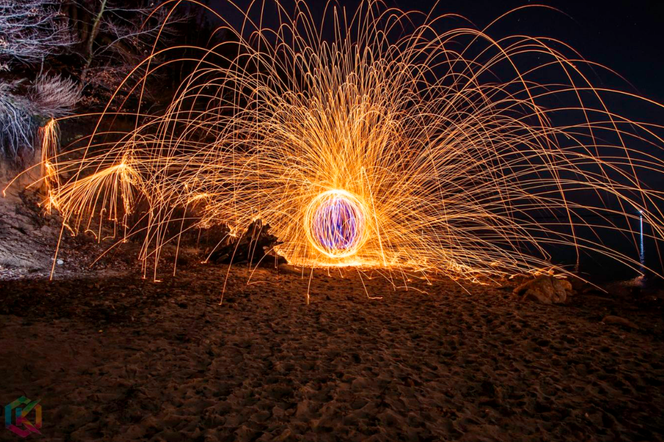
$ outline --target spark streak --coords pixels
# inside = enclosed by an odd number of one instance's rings
[[[92,229],[92,223],[126,224],[124,238],[140,234],[144,242],[140,260],[157,264],[162,246],[177,241],[185,229],[226,224],[234,234],[260,217],[282,242],[277,251],[292,263],[310,267],[351,266],[362,268],[408,269],[474,280],[554,267],[546,247],[563,245],[602,253],[638,270],[639,260],[603,245],[604,236],[618,233],[636,241],[638,233],[629,228],[637,216],[625,208],[641,207],[648,211],[654,239],[662,241],[662,192],[641,186],[641,173],[663,173],[661,126],[631,120],[614,113],[608,104],[618,98],[661,111],[661,105],[633,94],[594,87],[585,73],[597,65],[582,59],[561,42],[540,37],[512,36],[493,40],[488,29],[449,25],[458,16],[409,13],[384,8],[378,0],[367,0],[352,14],[329,3],[323,19],[315,19],[301,0],[290,13],[277,0],[266,2],[275,8],[281,25],[269,28],[246,11],[243,25],[237,29],[226,22],[220,29],[233,37],[209,50],[200,48],[195,71],[183,82],[167,111],[153,116],[137,110],[135,130],[110,143],[107,133],[97,129],[86,146],[46,160],[53,177],[48,180],[52,205],[61,212],[66,227],[75,233]],[[115,117],[110,112],[101,116],[100,122]],[[147,69],[149,77],[161,67]]]

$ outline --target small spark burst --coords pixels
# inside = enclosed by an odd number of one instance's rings
[[[94,131],[86,146],[47,158],[50,203],[62,214],[64,225],[73,233],[95,230],[100,238],[104,221],[122,225],[122,240],[137,234],[144,239],[141,258],[144,270],[154,261],[154,279],[163,245],[177,242],[186,229],[226,224],[232,234],[261,218],[282,242],[276,251],[294,264],[313,267],[346,266],[437,272],[456,278],[477,280],[552,267],[546,247],[563,245],[605,254],[637,270],[639,260],[604,245],[603,238],[617,233],[636,240],[634,206],[647,211],[654,241],[662,241],[662,192],[642,187],[641,173],[663,173],[661,126],[631,120],[614,113],[607,103],[618,98],[661,110],[661,105],[629,93],[593,87],[585,73],[590,66],[561,42],[546,38],[518,36],[492,39],[489,28],[480,31],[470,25],[452,26],[460,17],[388,10],[378,0],[365,0],[354,13],[328,3],[323,17],[315,20],[304,1],[296,1],[293,12],[272,0],[280,25],[270,28],[246,10],[243,25],[236,28],[219,16],[228,40],[211,49],[198,48],[197,67],[181,85],[169,108],[157,115],[138,109],[135,129],[114,143],[103,130]],[[155,69],[150,56],[141,71],[153,75],[161,68],[171,69],[177,59]],[[145,78],[139,78],[132,92],[139,95]],[[101,115],[99,128],[116,113]],[[136,213],[140,222],[130,223],[130,214]]]

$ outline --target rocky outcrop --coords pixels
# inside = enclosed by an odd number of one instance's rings
[[[41,152],[38,148],[31,153],[27,152],[23,159],[26,169],[22,174],[18,167],[5,159],[0,159],[0,196],[0,279],[10,279],[26,273],[50,273],[61,228],[60,221],[56,214],[46,214],[40,206],[46,196],[40,185],[40,167],[29,167],[38,163]]]
[[[560,279],[547,275],[538,277],[536,279],[525,282],[514,289],[514,294],[518,296],[523,300],[534,300],[544,304],[558,304],[567,302],[569,298],[574,292],[571,283],[564,279]]]

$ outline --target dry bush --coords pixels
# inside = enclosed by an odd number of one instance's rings
[[[70,114],[81,96],[81,89],[74,81],[57,76],[40,76],[26,91],[22,81],[0,82],[0,153],[4,158],[16,159],[20,154],[22,150],[32,151],[38,127],[48,120]]]
[[[33,118],[34,110],[32,103],[28,98],[17,93],[21,82],[13,82],[9,83],[0,83],[0,152],[4,158],[16,158],[20,150],[26,148],[32,149],[35,132],[38,125],[36,119]]]
[[[47,118],[56,118],[71,114],[75,105],[81,100],[81,88],[77,83],[70,79],[65,79],[58,75],[56,76],[42,76],[38,77],[30,94],[36,105],[36,111],[39,116]]]

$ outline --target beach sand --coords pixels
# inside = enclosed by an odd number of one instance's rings
[[[586,291],[565,305],[546,305],[521,301],[512,294],[512,286],[461,285],[446,279],[409,282],[409,290],[379,275],[361,277],[354,270],[303,272],[233,266],[222,306],[219,302],[227,266],[192,264],[158,284],[137,275],[71,277],[54,281],[21,279],[0,282],[0,395],[1,406],[23,395],[41,401],[43,417],[42,435],[29,436],[39,441],[461,441],[664,441],[664,323],[661,297]],[[607,315],[623,317],[636,326],[602,321]],[[20,440],[15,434],[0,428],[0,440]]]

